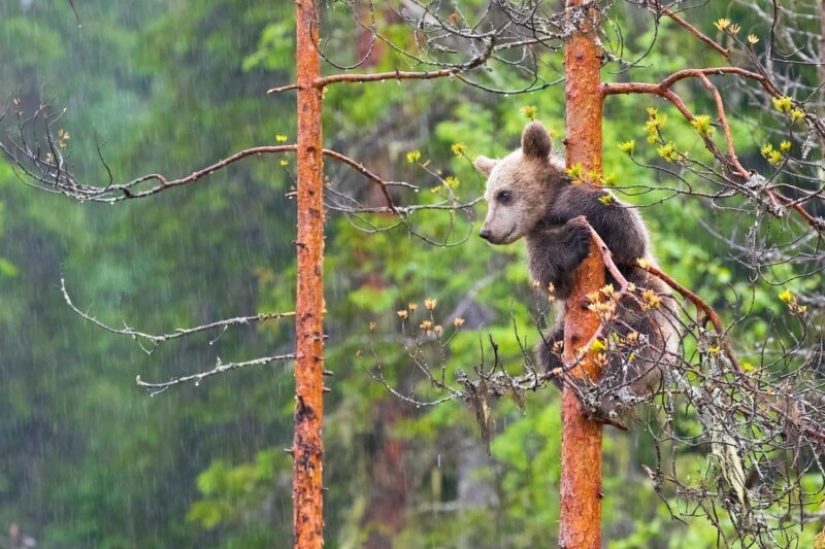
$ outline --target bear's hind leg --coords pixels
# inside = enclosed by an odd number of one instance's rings
[[[550,372],[555,370],[559,373],[552,378],[557,387],[561,390],[563,383],[563,376],[562,372],[564,365],[562,358],[564,335],[563,326],[553,328],[546,333],[542,335],[542,340],[538,345],[536,351],[536,357],[539,368],[546,372]]]

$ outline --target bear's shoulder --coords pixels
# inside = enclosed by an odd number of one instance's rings
[[[558,188],[557,192],[553,199],[548,212],[550,218],[554,224],[561,224],[575,217],[582,215],[587,216],[612,205],[617,206],[624,205],[608,191],[600,187],[585,183],[576,184],[568,182]]]

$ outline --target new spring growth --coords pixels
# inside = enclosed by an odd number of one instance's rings
[[[773,106],[778,112],[783,113],[789,113],[792,109],[792,99],[787,96],[783,96],[778,98],[773,98],[772,101]]]
[[[70,138],[70,134],[66,131],[62,129],[59,129],[57,135],[58,140],[57,144],[60,149],[65,149],[67,143]]]
[[[275,136],[275,141],[279,143],[283,143],[287,141],[287,139],[288,139],[286,135],[279,134]]]
[[[710,115],[699,115],[694,118],[691,122],[691,124],[696,131],[703,137],[707,138],[711,138],[713,134],[714,130],[710,123]]]
[[[629,141],[623,142],[619,144],[619,147],[622,152],[631,156],[635,149],[635,141]]]
[[[465,155],[466,149],[465,145],[464,145],[460,143],[454,143],[451,147],[452,152],[456,157],[460,157]]]
[[[424,320],[419,325],[420,329],[426,332],[429,332],[432,327],[432,322],[429,320]]]
[[[606,367],[608,363],[608,359],[606,353],[597,352],[591,357],[592,363],[593,361],[595,367],[601,369]]]
[[[566,174],[573,179],[581,178],[584,172],[583,164],[577,163],[570,167],[565,170]]]
[[[430,311],[434,310],[434,307],[435,309],[437,303],[437,299],[433,298],[427,298],[429,299],[425,299],[425,308]]]
[[[617,303],[616,300],[617,295],[613,286],[609,284],[596,291],[588,293],[586,297],[590,303],[587,308],[598,316],[600,321],[604,323],[612,320],[615,316]]]
[[[773,144],[768,143],[763,145],[760,151],[762,155],[770,164],[775,165],[779,164],[783,160],[783,155],[781,151],[774,149]],[[779,146],[782,148],[782,145]],[[790,150],[790,147],[787,148]]]
[[[800,306],[798,303],[797,297],[792,294],[789,290],[786,290],[781,293],[778,296],[781,301],[787,304],[790,311],[792,315],[797,316],[803,316],[807,310],[807,306]]]
[[[731,24],[731,21],[727,18],[721,18],[714,22],[715,27],[719,30],[723,31],[727,29]]]
[[[647,139],[650,144],[655,143],[661,139],[661,131],[665,124],[667,119],[667,115],[659,115],[657,108],[648,108],[647,111],[649,117],[644,126],[645,131],[648,135]]]
[[[676,163],[684,159],[685,155],[677,150],[674,142],[671,141],[667,143],[660,146],[657,150],[659,156],[669,163]]]
[[[595,339],[592,343],[590,349],[590,351],[597,352],[599,352],[607,350],[607,347],[602,339]]]
[[[408,163],[416,163],[420,160],[421,154],[419,150],[413,150],[415,151],[411,151],[406,154],[406,159]]]
[[[521,108],[520,110],[525,117],[532,121],[534,120],[537,113],[537,107],[529,105]]]
[[[594,169],[587,172],[586,181],[591,183],[600,182],[601,180],[601,176],[600,172]]]
[[[644,290],[642,293],[642,301],[643,299],[645,309],[658,309],[661,304],[661,300],[659,296],[652,290]]]

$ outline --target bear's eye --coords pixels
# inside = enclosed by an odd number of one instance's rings
[[[511,201],[512,197],[511,192],[506,190],[501,190],[496,193],[496,200],[500,203],[507,204]]]

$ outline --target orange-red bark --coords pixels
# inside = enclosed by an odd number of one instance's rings
[[[296,22],[297,110],[297,215],[298,227],[296,240],[298,277],[296,303],[296,361],[295,365],[296,399],[294,419],[293,466],[293,512],[294,548],[319,549],[323,546],[323,447],[322,438],[324,366],[323,357],[323,274],[324,222],[322,166],[323,158],[321,115],[322,90],[314,84],[320,73],[320,62],[317,50],[319,22],[319,12],[313,0],[296,0]]]
[[[601,487],[602,465],[601,457],[602,435],[602,423],[588,418],[574,393],[566,387],[563,391],[562,422],[562,453],[560,502],[561,516],[558,546],[564,548],[599,548],[601,544]],[[567,43],[565,51],[566,83],[566,159],[568,167],[579,163],[587,170],[602,170],[602,95],[599,89],[600,52],[595,40],[597,9],[591,8],[581,17],[583,0],[567,0],[568,25],[577,20],[577,28]],[[566,304],[565,341],[565,363],[574,362],[578,348],[589,341],[599,326],[598,318],[586,308],[586,294],[604,286],[604,269],[596,246],[592,243],[590,254],[578,271],[572,294]],[[596,380],[600,374],[593,362],[586,360],[570,373],[575,376],[587,375]]]

